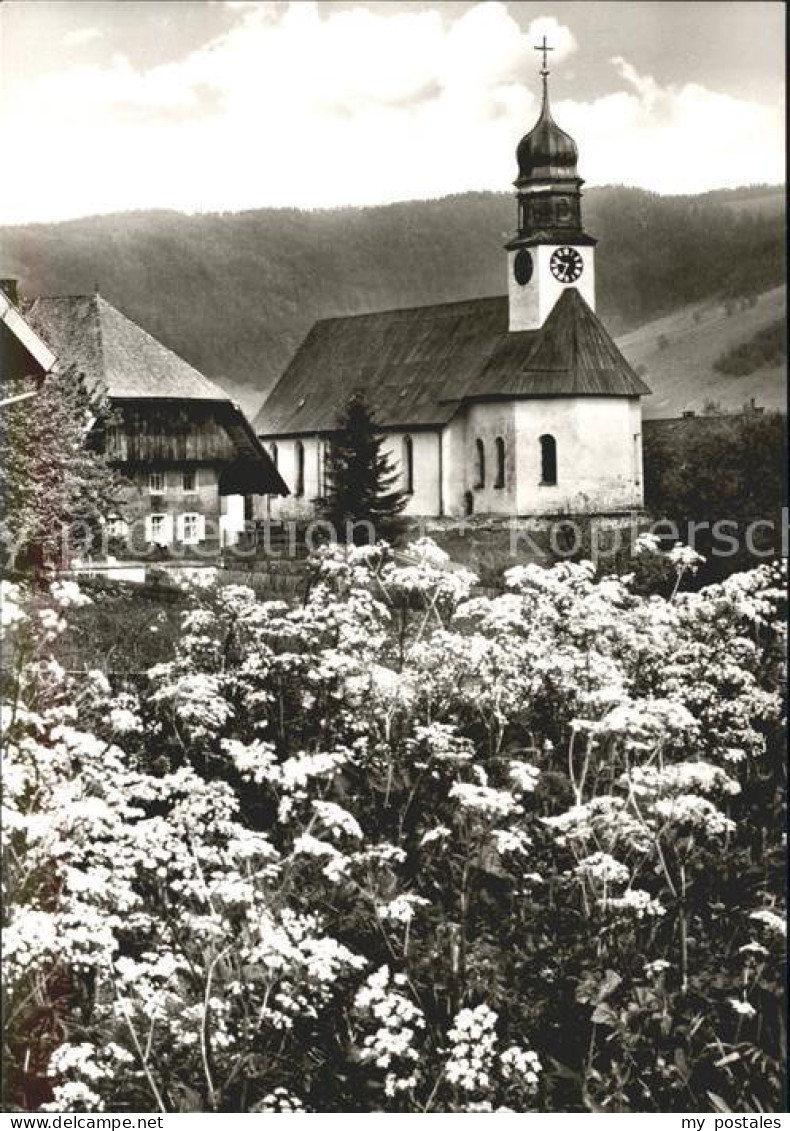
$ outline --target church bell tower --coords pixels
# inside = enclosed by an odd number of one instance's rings
[[[581,213],[581,188],[583,181],[577,174],[578,151],[574,140],[558,127],[552,117],[549,103],[547,53],[551,50],[544,37],[542,45],[535,49],[543,52],[541,113],[535,125],[517,146],[518,176],[515,183],[518,213],[517,233],[507,242],[509,291],[509,331],[535,330],[542,326],[563,290],[571,286],[576,287],[591,308],[595,310],[594,259],[595,239],[583,231]]]

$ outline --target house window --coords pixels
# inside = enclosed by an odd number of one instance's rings
[[[505,463],[506,453],[505,442],[502,437],[497,437],[495,441],[496,471],[495,488],[505,488]]]
[[[413,442],[411,437],[408,435],[404,437],[403,444],[404,491],[408,494],[414,494],[414,469]]]
[[[485,487],[485,450],[483,440],[477,439],[475,444],[476,456],[476,478],[475,487],[478,489]]]
[[[165,490],[165,477],[164,472],[159,471],[149,473],[148,481],[150,494],[162,494]]]
[[[556,439],[551,435],[545,434],[540,437],[541,463],[541,483],[544,485],[556,485],[557,481],[557,458]]]
[[[272,442],[270,446],[270,455],[275,468],[278,468],[278,458],[279,460],[278,446],[276,442]]]
[[[194,470],[188,470],[183,472],[182,477],[182,481],[183,491],[186,493],[194,493],[196,489],[196,474]]]
[[[170,541],[170,527],[169,516],[165,514],[159,513],[150,515],[147,520],[148,534],[148,541],[156,545],[167,545]]]
[[[295,465],[296,469],[295,482],[295,490],[294,492],[297,497],[303,497],[305,489],[305,456],[304,447],[301,441],[297,441],[295,445]]]
[[[114,515],[108,519],[106,528],[108,537],[116,539],[125,539],[128,535],[128,524],[120,516]]]
[[[185,544],[194,545],[201,541],[203,532],[203,516],[197,513],[185,513],[179,517],[180,532],[180,541]]]

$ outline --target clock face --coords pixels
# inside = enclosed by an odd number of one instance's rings
[[[553,275],[559,282],[566,284],[576,282],[581,276],[583,269],[582,255],[573,247],[564,246],[557,249],[552,255],[550,261],[550,268]]]
[[[522,248],[517,253],[514,260],[514,275],[516,280],[519,285],[523,286],[530,282],[533,272],[533,262],[532,257],[529,251]]]

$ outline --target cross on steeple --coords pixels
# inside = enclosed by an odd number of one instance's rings
[[[540,73],[545,76],[546,76],[550,73],[547,66],[547,53],[555,48],[548,46],[546,36],[544,35],[542,40],[542,44],[536,46],[532,49],[543,53],[543,65]]]

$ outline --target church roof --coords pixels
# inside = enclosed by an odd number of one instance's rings
[[[328,319],[315,324],[263,405],[254,423],[259,434],[267,436],[332,431],[341,408],[353,393],[361,392],[380,426],[388,427],[437,426],[448,422],[463,400],[506,396],[547,397],[578,395],[640,396],[651,392],[629,365],[610,336],[575,288],[566,288],[541,330],[509,332],[507,296]]]
[[[41,335],[65,364],[73,363],[83,375],[89,387],[117,399],[170,399],[228,400],[227,394],[188,363],[128,318],[98,294],[35,298],[26,311],[27,320]]]
[[[517,396],[636,396],[649,394],[650,390],[632,369],[607,331],[576,288],[570,287],[564,290],[526,354],[518,340],[524,334],[509,334],[500,342],[482,373],[475,392]]]

